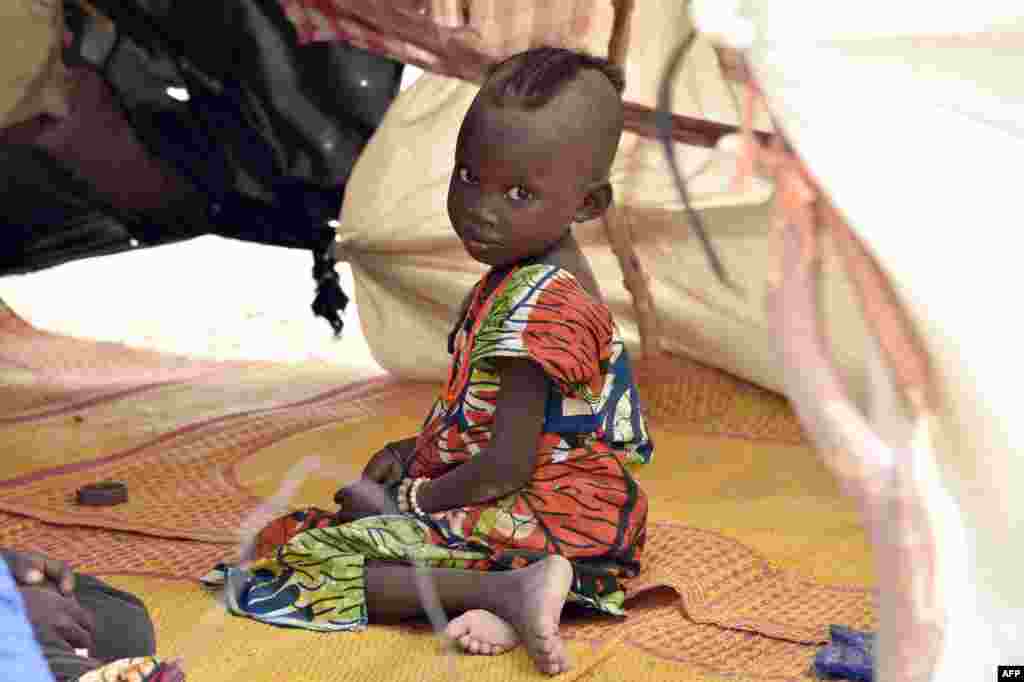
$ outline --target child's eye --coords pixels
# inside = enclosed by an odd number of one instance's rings
[[[511,200],[520,202],[532,199],[533,195],[521,186],[515,186],[508,190],[506,196]]]
[[[464,166],[459,166],[457,171],[460,181],[469,184],[475,184],[477,180],[472,174],[469,169]]]

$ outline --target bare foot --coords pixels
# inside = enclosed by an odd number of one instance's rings
[[[504,653],[519,645],[519,636],[511,625],[489,611],[477,609],[469,611],[451,621],[446,629],[446,635],[458,642],[464,652],[476,655],[496,655]]]
[[[573,570],[568,560],[561,556],[553,555],[528,567],[512,571],[508,575],[516,582],[518,589],[512,589],[496,608],[497,615],[512,625],[527,648],[528,653],[540,671],[550,675],[556,675],[567,671],[571,668],[564,643],[559,634],[560,616],[572,582]]]

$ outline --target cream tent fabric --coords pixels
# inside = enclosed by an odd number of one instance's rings
[[[352,264],[364,330],[379,363],[397,374],[422,378],[441,377],[447,363],[444,340],[459,301],[482,270],[465,253],[450,227],[445,206],[457,131],[477,89],[475,85],[427,73],[397,99],[350,177],[338,231],[339,255]],[[671,351],[691,356],[775,389],[782,389],[781,373],[769,347],[762,306],[769,253],[767,238],[768,186],[755,186],[743,194],[729,191],[733,171],[730,158],[717,159],[712,150],[676,145],[693,194],[730,273],[742,284],[742,298],[721,287],[707,266],[698,241],[690,237],[687,218],[667,171],[659,143],[626,133],[611,176],[618,204],[610,219],[630,222],[635,248],[649,272],[663,325],[663,345]],[[670,0],[649,0],[636,5],[631,32],[633,37],[627,64],[627,100],[653,107],[662,68],[690,22],[684,5]],[[698,45],[679,77],[675,90],[674,112],[735,124],[738,120],[739,93],[722,80],[714,50],[706,42]],[[635,345],[638,339],[632,302],[600,221],[576,228],[626,335]],[[857,358],[864,333],[858,318],[841,303],[851,298],[842,279],[829,276],[825,291],[839,309],[835,319],[840,355],[855,384],[863,383]],[[600,33],[583,42],[593,52],[601,54],[608,39]]]
[[[1015,489],[1024,479],[1020,394],[1022,383],[1012,289],[1020,242],[1015,230],[1019,190],[1014,165],[1024,151],[1024,85],[1016,75],[1024,65],[1024,7],[1015,2],[927,3],[866,2],[840,6],[777,1],[741,3],[740,12],[753,20],[757,35],[751,53],[755,74],[782,129],[889,276],[925,342],[941,391],[935,479],[921,481],[939,538],[938,582],[946,603],[947,634],[934,680],[981,679],[994,675],[995,663],[1020,663],[1024,626],[1024,589],[1014,565],[1024,516],[1024,500]]]
[[[60,0],[4,0],[0,5],[0,44],[4,45],[3,58],[0,64],[0,127],[21,123],[43,113],[60,116],[66,113],[64,70],[60,57],[60,50],[63,36]]]

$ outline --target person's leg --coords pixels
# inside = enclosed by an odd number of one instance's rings
[[[421,595],[416,582],[416,570],[424,571],[433,585],[444,609],[454,612],[466,612],[476,609],[489,611],[512,626],[518,634],[538,668],[547,674],[558,674],[570,668],[564,645],[559,634],[560,616],[572,582],[573,570],[569,561],[560,556],[553,556],[525,568],[498,572],[446,569],[417,569],[411,566],[372,562],[366,568],[366,600],[370,621],[382,623],[399,621],[421,614],[423,610]]]
[[[94,646],[86,658],[80,655],[59,637],[48,638],[44,633],[40,643],[45,658],[57,682],[74,682],[86,673],[116,660],[154,655],[156,650],[154,629],[147,610],[141,601],[133,595],[117,589],[92,576],[76,574],[75,598],[83,608],[94,617]]]
[[[44,657],[56,682],[75,682],[84,674],[103,666],[104,662],[90,657],[88,658],[77,655],[73,649],[65,642],[53,640],[40,639],[39,643]]]
[[[155,631],[147,609],[141,601],[133,595],[115,588],[92,576],[77,574],[75,595],[82,607],[93,614],[95,620],[94,649],[89,656],[105,663],[126,658],[153,656],[156,652]]]

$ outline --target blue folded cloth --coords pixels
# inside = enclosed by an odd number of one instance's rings
[[[827,679],[842,679],[860,682],[873,682],[873,675],[876,635],[833,624],[830,628],[830,642],[817,652],[814,663],[815,672],[820,677]]]

